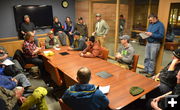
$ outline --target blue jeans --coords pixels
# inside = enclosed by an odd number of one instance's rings
[[[25,75],[21,73],[22,74],[17,74],[14,78],[18,81],[18,85],[20,85],[24,87],[24,88],[27,87],[31,86],[31,84]]]
[[[145,60],[144,61],[145,71],[150,74],[154,74],[156,61],[156,58],[160,48],[160,43],[148,43],[146,44],[145,53]]]

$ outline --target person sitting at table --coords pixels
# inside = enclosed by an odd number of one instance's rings
[[[91,58],[96,57],[103,58],[103,54],[101,49],[101,45],[99,41],[95,41],[95,37],[93,36],[91,36],[89,40],[89,43],[86,49],[83,50],[80,54],[81,57],[84,57],[89,58],[87,57]]]
[[[153,110],[151,109],[156,110],[163,110],[167,109],[165,106],[165,96],[167,95],[162,95],[157,97],[153,99],[152,98],[149,102],[151,103],[148,103],[148,110]],[[172,95],[180,95],[180,70],[176,76],[177,80],[176,81],[176,85],[172,92]],[[174,110],[178,108],[176,108],[174,107]]]
[[[27,32],[27,34],[26,34],[22,49],[24,53],[25,60],[27,63],[34,64],[40,69],[40,76],[44,74],[45,73],[42,59],[38,56],[39,52],[40,54],[41,48],[37,47],[34,42],[34,34],[31,32]]]
[[[148,96],[151,98],[151,97],[153,98],[161,95],[173,90],[177,84],[176,81],[177,81],[176,76],[177,74],[180,70],[180,49],[178,49],[174,51],[173,54],[172,61],[162,70],[161,70],[160,74],[158,74],[155,76],[153,76],[153,79],[158,80],[160,80],[160,86],[156,89],[150,93],[149,94]]]
[[[45,48],[47,49],[55,47],[59,47],[60,46],[60,42],[59,41],[54,35],[53,31],[50,31],[48,34],[48,36],[45,41]]]
[[[78,84],[72,86],[67,89],[62,97],[63,102],[68,105],[68,106],[74,110],[104,110],[108,107],[109,101],[107,98],[95,85],[89,84],[89,82],[91,78],[91,71],[86,67],[82,67],[78,70],[77,74],[77,78]]]
[[[129,68],[131,65],[133,61],[133,56],[135,52],[134,48],[132,46],[129,42],[130,41],[130,37],[127,35],[122,35],[124,36],[120,36],[119,38],[121,42],[122,46],[123,47],[120,47],[119,51],[115,56],[115,57],[118,62],[117,64],[116,62],[116,64],[121,66],[122,68],[129,69]]]
[[[68,48],[69,51],[83,51],[87,46],[84,39],[82,38],[81,37],[79,32],[77,30],[74,34],[74,41],[71,47]]]

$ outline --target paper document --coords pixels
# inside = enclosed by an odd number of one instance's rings
[[[106,86],[99,86],[99,90],[101,90],[103,94],[105,94],[109,93],[110,87],[110,85]]]
[[[44,54],[47,54],[52,51],[49,50],[47,51],[43,51]]]
[[[14,64],[11,60],[7,59],[1,63],[5,65],[7,66],[10,65],[14,65]]]
[[[55,50],[60,50],[60,48],[54,47]]]
[[[141,39],[145,39],[149,37],[151,37],[147,35],[143,32],[138,34],[143,38]]]

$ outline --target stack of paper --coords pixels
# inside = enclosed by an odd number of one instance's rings
[[[110,85],[106,86],[99,86],[99,90],[101,90],[103,94],[105,94],[109,93],[110,87]]]
[[[12,65],[14,64],[11,60],[7,59],[1,63],[5,65],[7,65],[5,66]]]
[[[138,34],[143,38],[141,39],[145,39],[149,37],[151,36],[149,36],[143,32]]]

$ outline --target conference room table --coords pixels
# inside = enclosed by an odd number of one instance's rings
[[[112,109],[120,109],[124,107],[134,101],[138,99],[144,95],[148,93],[154,89],[159,86],[159,83],[142,75],[120,67],[105,60],[103,60],[99,58],[84,58],[79,56],[80,51],[67,51],[68,46],[64,46],[59,50],[49,49],[55,53],[53,56],[44,56],[49,60],[64,74],[65,82],[68,86],[72,85],[77,82],[76,78],[76,74],[79,68],[84,67],[88,67],[91,71],[91,79],[89,83],[98,86],[105,86],[110,85],[110,89],[108,94],[107,95],[108,98],[110,102],[109,107]],[[137,86],[143,88],[144,92],[136,96],[132,96],[129,91],[132,86]],[[96,75],[97,72],[101,72],[103,71],[104,71],[113,75],[112,76],[108,78],[105,79]],[[70,54],[64,55],[65,56],[58,54],[62,52],[67,52]]]

